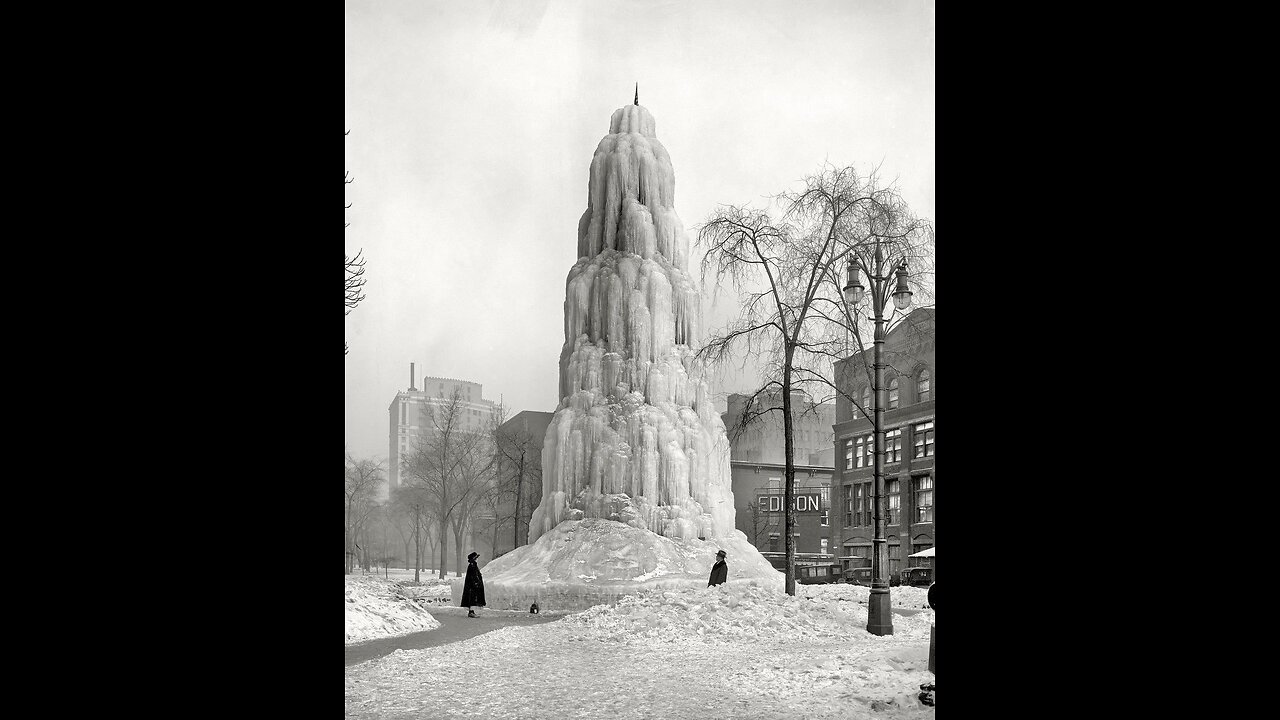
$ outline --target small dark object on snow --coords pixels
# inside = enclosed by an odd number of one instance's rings
[[[535,601],[531,606],[529,612],[532,614],[538,614],[539,612],[538,604]]]
[[[921,692],[917,695],[921,703],[927,706],[934,706],[935,699],[934,694],[935,684],[933,683],[920,684]]]

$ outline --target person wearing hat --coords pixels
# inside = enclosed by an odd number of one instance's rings
[[[727,563],[725,562],[726,552],[722,549],[717,552],[717,559],[711,570],[708,586],[724,584],[727,579]]]
[[[484,587],[481,573],[476,563],[476,559],[480,556],[474,551],[468,555],[469,563],[464,582],[464,587],[460,605],[468,608],[468,617],[477,617],[472,606],[485,607]]]

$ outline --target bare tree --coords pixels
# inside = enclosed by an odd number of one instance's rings
[[[752,533],[750,538],[751,544],[759,548],[762,534],[767,534],[768,528],[768,518],[764,514],[761,509],[758,502],[749,502],[747,506],[750,513]]]
[[[518,427],[502,429],[506,410],[500,404],[494,416],[493,431],[498,467],[496,478],[497,489],[502,500],[511,500],[510,520],[513,532],[513,549],[526,543],[521,540],[528,537],[528,524],[532,509],[531,496],[541,496],[541,462],[542,444],[540,440],[524,429]]]
[[[762,383],[749,396],[732,431],[735,437],[750,425],[775,412],[782,415],[785,459],[784,504],[785,509],[786,593],[795,595],[793,395],[814,407],[832,398],[817,397],[835,392],[831,363],[849,352],[849,337],[861,343],[859,316],[842,300],[843,270],[850,256],[865,259],[870,247],[888,243],[901,248],[900,254],[923,263],[931,254],[933,235],[930,223],[915,218],[892,184],[881,184],[876,168],[864,177],[852,167],[839,168],[829,165],[804,180],[804,188],[773,197],[782,214],[776,221],[767,210],[722,204],[699,229],[697,243],[707,248],[701,262],[703,282],[712,274],[718,286],[727,281],[744,296],[739,318],[699,349],[699,358],[720,363],[741,352],[762,362]]]
[[[447,536],[451,520],[460,523],[454,527],[455,537],[460,539],[474,503],[493,459],[489,433],[484,426],[469,421],[459,387],[449,397],[425,406],[420,424],[422,430],[413,438],[411,450],[403,456],[402,476],[409,486],[420,489],[425,493],[425,500],[435,511],[436,528],[440,539],[440,578],[445,577],[447,562]]]
[[[499,475],[495,472],[493,480],[484,487],[476,502],[477,519],[484,523],[480,530],[492,533],[491,546],[492,557],[498,557],[499,536],[503,528],[514,519],[509,510],[510,493],[509,491],[510,483],[502,481]]]
[[[363,289],[366,281],[364,277],[365,267],[365,260],[362,256],[362,247],[354,258],[345,254],[345,310],[344,315],[348,315],[364,298]],[[349,171],[344,171],[345,185],[351,184],[354,180]],[[353,203],[346,203],[345,209],[351,208]],[[344,341],[344,355],[349,349]],[[349,227],[350,223],[346,221],[344,228]],[[347,130],[344,135],[349,135],[351,130]]]
[[[485,496],[496,491],[491,472],[494,462],[489,434],[476,430],[467,441],[474,441],[468,451],[462,454],[456,467],[455,495],[456,501],[450,522],[454,537],[455,566],[461,575],[463,566],[463,538],[475,525],[477,508]]]
[[[404,551],[403,560],[405,570],[409,569],[415,541],[415,520],[409,507],[401,501],[399,490],[398,488],[391,493],[387,516],[390,526],[395,532],[395,536],[403,547]]]
[[[408,522],[408,535],[412,542],[413,554],[414,581],[419,583],[423,567],[423,545],[427,545],[426,557],[433,557],[435,545],[431,535],[435,528],[437,511],[432,494],[421,485],[408,483],[397,488],[392,495],[392,500],[398,510]]]
[[[383,481],[381,464],[371,459],[355,460],[348,451],[345,456],[346,468],[345,510],[346,532],[346,573],[351,573],[361,548],[357,548],[357,539],[366,522],[377,507],[376,498],[377,492]]]

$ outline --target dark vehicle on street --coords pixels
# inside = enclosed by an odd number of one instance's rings
[[[903,570],[901,584],[906,585],[920,587],[926,587],[932,584],[933,580],[933,568],[929,567],[914,567]]]
[[[855,584],[871,586],[872,582],[871,573],[871,568],[867,567],[849,568],[844,573],[844,582]]]
[[[798,584],[823,584],[844,581],[839,563],[832,562],[829,556],[811,553],[796,553],[795,579]],[[785,553],[769,552],[761,553],[774,568],[785,572],[786,562]]]
[[[840,564],[829,564],[825,565],[796,565],[796,581],[801,584],[822,584],[838,582],[842,580]]]

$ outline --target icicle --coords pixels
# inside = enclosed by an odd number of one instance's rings
[[[699,333],[701,295],[688,271],[688,236],[674,208],[675,178],[669,153],[656,138],[656,124],[646,108],[635,105],[619,109],[610,118],[610,132],[597,145],[588,170],[587,206],[576,227],[578,258],[567,276],[564,309],[565,343],[560,356],[560,403],[543,445],[543,495],[530,524],[530,542],[571,517],[606,517],[683,540],[734,532],[727,441],[719,415],[715,412],[702,364],[691,358]]]

